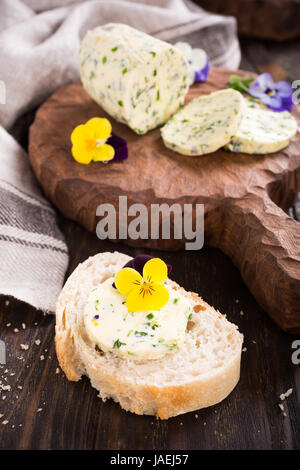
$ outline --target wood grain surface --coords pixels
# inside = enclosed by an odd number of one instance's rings
[[[103,404],[86,378],[75,384],[68,382],[61,372],[56,375],[57,362],[53,343],[55,319],[51,316],[45,316],[26,304],[12,300],[6,305],[7,298],[0,297],[0,339],[5,341],[7,352],[7,364],[0,368],[0,382],[11,385],[11,392],[0,390],[0,440],[0,449],[183,449],[300,449],[300,365],[293,364],[291,360],[293,340],[300,340],[299,336],[291,336],[281,331],[261,309],[243,282],[239,272],[222,252],[214,248],[207,247],[196,253],[175,252],[165,253],[164,258],[173,265],[173,273],[179,283],[198,292],[212,305],[228,315],[229,319],[237,324],[245,336],[245,351],[242,357],[241,379],[235,390],[223,403],[197,413],[192,413],[163,422],[144,416],[136,416],[125,412],[110,400]],[[287,47],[260,43],[252,40],[243,40],[242,45],[243,49],[242,67],[258,72],[258,67],[274,61],[282,67],[291,80],[300,76],[300,61],[294,60],[299,52],[299,44]],[[59,223],[65,235],[70,253],[69,275],[81,261],[98,252],[116,249],[121,250],[133,256],[142,250],[101,241],[78,225],[60,216]],[[34,117],[34,113],[29,113],[18,120],[11,132],[26,149],[28,141],[28,128]],[[293,387],[293,393],[283,402],[286,417],[279,408],[279,395]],[[300,221],[300,202],[288,211]],[[21,349],[21,343],[30,345],[27,351]],[[41,340],[40,345],[35,344],[34,340]],[[39,358],[44,354],[44,362]]]
[[[263,39],[271,39],[281,41],[300,37],[300,27],[299,23],[300,11],[300,4],[298,0],[236,0],[232,1],[216,0],[195,0],[193,1],[208,11],[221,14],[233,16],[237,19],[239,35]]]
[[[173,264],[173,278],[186,288],[198,292],[212,305],[228,315],[228,319],[237,324],[245,336],[240,382],[230,396],[218,405],[163,421],[147,416],[139,416],[126,412],[111,400],[102,403],[86,377],[78,382],[68,382],[63,373],[55,373],[58,367],[53,340],[55,321],[53,316],[45,316],[29,307],[11,300],[9,305],[5,306],[5,298],[0,301],[0,336],[7,346],[7,364],[0,369],[0,381],[11,386],[11,391],[0,391],[0,414],[4,415],[0,420],[0,447],[8,449],[157,449],[285,449],[300,448],[300,367],[291,362],[293,337],[282,332],[260,309],[242,281],[238,271],[224,254],[216,249],[206,248],[196,253],[178,252],[164,254],[164,260]],[[142,251],[136,249],[98,240],[95,236],[72,222],[61,219],[61,225],[64,231],[70,251],[71,262],[68,274],[82,261],[100,251],[119,249],[132,256]],[[294,393],[283,402],[286,417],[279,407],[279,395],[292,387]],[[21,349],[21,344],[30,345],[27,351]],[[5,426],[1,424],[3,420],[9,421]],[[26,324],[26,329],[22,330],[22,323]],[[41,341],[39,345],[35,344],[36,339]],[[14,333],[16,327],[20,332]]]
[[[279,152],[263,156],[230,153],[222,150],[199,157],[184,157],[164,147],[158,128],[141,137],[122,124],[113,121],[113,131],[128,141],[129,159],[121,163],[79,165],[72,157],[69,137],[74,127],[94,116],[103,116],[110,118],[86,93],[79,82],[59,90],[40,107],[30,131],[30,160],[35,173],[47,196],[65,216],[78,222],[93,233],[97,223],[96,211],[99,204],[108,203],[114,206],[119,218],[119,196],[127,196],[128,207],[135,203],[143,203],[151,213],[151,204],[193,204],[204,203],[205,217],[205,242],[219,248],[228,255],[240,270],[243,278],[254,296],[280,327],[287,331],[300,332],[300,229],[298,224],[278,207],[286,208],[293,204],[300,186],[300,133],[296,136],[287,148]],[[187,100],[226,87],[231,72],[213,68],[207,82],[191,87]],[[186,240],[165,240],[161,238],[157,240],[150,239],[123,240],[130,245],[165,250],[181,249]],[[293,111],[300,122],[300,112]],[[151,223],[149,219],[149,233],[151,233]]]

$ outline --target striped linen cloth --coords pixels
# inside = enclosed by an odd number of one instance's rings
[[[68,251],[62,234],[57,227],[55,212],[47,201],[42,197],[28,163],[28,155],[4,129],[0,127],[0,250],[0,294],[12,296],[46,312],[54,312],[56,300],[63,283],[68,263]]]
[[[212,64],[229,68],[237,68],[240,61],[240,51],[236,33],[236,23],[234,18],[221,16],[208,13],[188,0],[0,0],[0,7],[0,186],[0,295],[12,296],[46,312],[54,312],[56,300],[63,283],[68,263],[68,252],[63,236],[58,228],[53,209],[41,195],[29,166],[27,154],[8,133],[17,118],[40,103],[59,87],[79,78],[77,55],[81,39],[88,29],[109,22],[126,23],[166,41],[187,41],[194,47],[205,48]]]

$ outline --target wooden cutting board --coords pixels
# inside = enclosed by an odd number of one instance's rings
[[[96,209],[100,203],[112,203],[118,212],[119,195],[128,195],[128,206],[137,202],[145,204],[149,210],[152,203],[205,204],[205,243],[219,248],[228,255],[239,269],[244,280],[259,303],[282,329],[295,333],[300,333],[300,225],[282,210],[291,206],[300,187],[300,137],[299,132],[286,150],[264,156],[229,153],[221,150],[209,155],[198,157],[184,157],[165,148],[158,129],[150,132],[144,136],[138,136],[126,126],[112,120],[85,92],[79,81],[57,91],[40,107],[30,130],[29,154],[32,167],[47,196],[67,218],[77,221],[93,233],[97,224]],[[70,135],[74,127],[94,116],[104,116],[109,118],[113,125],[113,132],[125,138],[128,142],[129,158],[123,162],[113,162],[108,164],[94,163],[87,166],[76,163],[71,155]],[[193,86],[189,92],[187,101],[197,96],[226,87],[231,71],[213,68],[206,83]],[[166,250],[183,249],[185,240],[150,240],[126,240],[129,245]],[[295,109],[294,114],[300,123],[300,113]]]

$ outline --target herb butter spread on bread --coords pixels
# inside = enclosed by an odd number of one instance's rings
[[[248,99],[244,99],[245,105],[241,121],[237,131],[226,146],[230,151],[252,154],[263,154],[276,152],[288,146],[290,141],[297,132],[297,123],[294,117],[288,111],[280,112],[272,111],[261,103]]]
[[[196,156],[211,153],[222,147],[229,142],[232,136],[236,134],[238,128],[241,120],[244,101],[242,94],[235,90],[231,89],[225,89],[195,98],[170,119],[161,130],[161,133],[165,146],[175,151],[184,155]]]
[[[183,103],[188,89],[190,73],[188,64],[180,51],[170,44],[150,36],[124,24],[110,23],[88,31],[82,41],[79,56],[80,75],[84,87],[91,97],[109,114],[117,120],[126,124],[138,134],[143,134],[165,122],[178,110]]]
[[[113,351],[119,356],[133,359],[155,359],[160,358],[179,349],[185,337],[188,319],[192,317],[192,309],[188,300],[170,287],[167,287],[169,294],[169,300],[160,310],[129,312],[125,304],[125,297],[118,292],[113,286],[114,279],[110,278],[90,293],[84,316],[85,326],[90,339],[104,352]]]
[[[158,291],[166,289],[164,294],[167,301],[159,310],[163,311],[165,305],[170,315],[174,314],[172,321],[182,323],[181,329],[186,326],[180,346],[155,359],[140,358],[136,360],[131,357],[120,355],[126,341],[124,335],[111,337],[103,336],[95,338],[87,331],[85,314],[88,302],[94,299],[89,296],[92,291],[104,295],[101,313],[108,316],[114,288],[111,283],[115,278],[115,283],[123,291],[126,286],[118,282],[117,273],[124,270],[124,265],[133,260],[126,255],[117,252],[111,253],[107,252],[91,257],[77,267],[68,279],[58,299],[56,313],[56,350],[61,367],[70,381],[78,381],[83,374],[90,378],[92,386],[97,389],[102,400],[110,398],[117,402],[126,410],[139,414],[155,415],[163,419],[216,404],[226,398],[236,385],[240,375],[240,365],[243,336],[239,333],[238,328],[196,294],[186,291],[168,278],[163,285],[152,287]],[[156,317],[159,313],[146,309],[146,313],[135,311],[133,315],[138,317],[140,313],[143,319],[140,331],[156,333],[154,339],[158,341],[157,328],[149,329],[143,324],[146,316],[150,314],[149,323],[153,320],[151,313]],[[149,280],[147,273],[143,273],[147,283],[159,284],[161,280],[158,275]],[[178,336],[177,326],[170,325],[170,332],[166,332],[165,339],[174,331],[174,336]],[[121,301],[129,305],[131,292]],[[117,330],[120,325],[113,324],[114,335],[118,334]],[[139,351],[137,344],[131,344],[135,351]],[[189,307],[193,315],[186,318]],[[97,313],[92,309],[91,313],[87,310],[88,316]],[[122,295],[115,289],[115,293],[121,299]],[[121,307],[117,301],[114,308]],[[116,347],[111,347],[113,338]],[[110,347],[106,351],[105,344]]]

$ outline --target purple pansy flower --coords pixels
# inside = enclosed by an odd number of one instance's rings
[[[106,142],[106,144],[110,145],[114,148],[115,152],[114,158],[109,161],[122,161],[128,158],[128,149],[126,140],[119,136],[113,133],[111,135]]]
[[[207,57],[206,65],[200,70],[194,72],[194,83],[201,82],[205,82],[207,79],[209,74],[210,68],[210,64],[208,59]]]
[[[126,267],[129,267],[134,269],[140,273],[142,276],[143,272],[143,268],[147,261],[148,261],[153,258],[155,258],[155,256],[153,256],[145,254],[140,254],[135,257],[125,264],[122,269]],[[171,273],[172,269],[172,265],[168,264],[167,265],[168,271],[168,275]],[[113,287],[116,288],[115,283],[112,283]]]
[[[257,77],[256,82],[249,84],[249,93],[252,97],[260,99],[266,106],[275,111],[292,111],[294,104],[292,98],[293,91],[291,86],[287,81],[282,81],[274,82],[270,74],[268,73],[264,73]]]
[[[197,48],[193,49],[188,43],[183,42],[179,42],[175,44],[176,48],[180,50],[187,61],[190,67],[190,85],[194,83],[201,82],[205,82],[208,77],[210,69],[210,65],[208,57],[206,53],[203,49]]]

